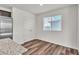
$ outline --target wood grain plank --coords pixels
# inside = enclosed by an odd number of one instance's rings
[[[36,40],[33,40],[26,42],[23,44],[21,45],[28,49],[29,50],[22,54],[25,55],[78,55],[79,53],[77,49],[73,49],[68,47],[66,47],[56,44],[44,41],[38,39],[34,39]]]

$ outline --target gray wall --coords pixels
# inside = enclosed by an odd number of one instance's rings
[[[56,10],[52,10],[52,11],[40,14],[39,13],[36,17],[36,31],[37,29],[36,37],[42,40],[48,41],[51,42],[65,46],[74,48],[78,48],[78,44],[76,43],[78,43],[77,36],[77,5],[72,5],[74,6],[70,6],[62,8]],[[60,32],[47,32],[43,31],[43,26],[42,28],[43,25],[42,20],[43,22],[43,17],[46,16],[51,16],[52,15],[62,15],[63,17],[62,21],[63,19],[63,25],[62,23],[63,27],[63,30]]]
[[[78,6],[78,49],[79,47],[79,4]]]

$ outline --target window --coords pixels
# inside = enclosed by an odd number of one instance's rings
[[[43,30],[46,31],[61,31],[62,29],[62,16],[60,15],[55,15],[57,16],[45,17],[43,19]]]

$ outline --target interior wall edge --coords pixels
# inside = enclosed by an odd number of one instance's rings
[[[7,8],[3,7],[0,6],[0,10],[9,11],[7,12],[12,12],[12,10]]]

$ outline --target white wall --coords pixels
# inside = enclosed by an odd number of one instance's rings
[[[39,14],[37,16],[36,20],[37,34],[37,38],[39,38],[39,39],[51,42],[65,46],[73,48],[78,48],[78,44],[76,43],[78,43],[77,36],[77,6],[75,5],[73,6],[71,6],[59,9],[50,11],[50,12]],[[42,23],[44,15],[45,16],[51,16],[52,15],[62,15],[63,17],[62,21],[63,19],[63,25],[62,23],[63,27],[63,31],[59,32],[44,32],[42,28],[43,28],[42,25],[43,27],[43,23]]]
[[[35,24],[34,26],[35,22],[34,24],[35,20],[35,16],[32,14],[26,11],[21,10],[17,8],[13,8],[12,10],[13,22],[13,40],[20,44],[21,44],[33,38],[34,38],[35,32],[35,27],[34,29]]]
[[[2,10],[6,11],[11,12],[11,9],[5,8],[0,6],[0,10]]]

